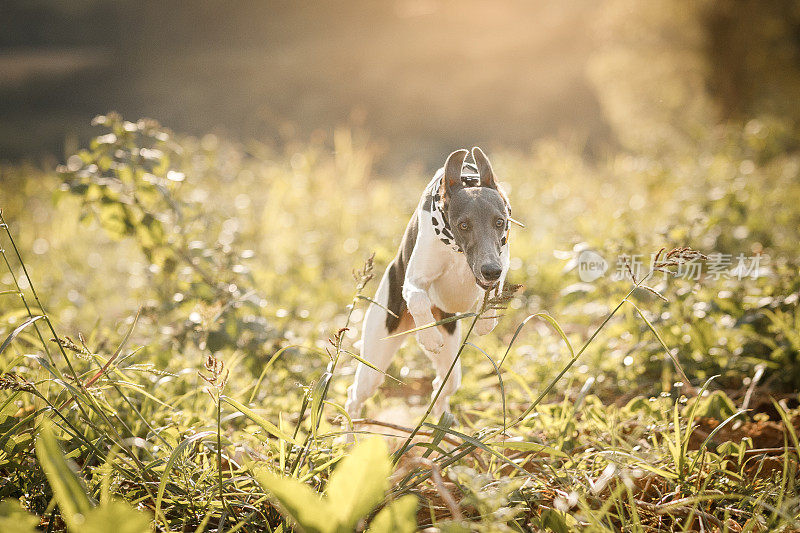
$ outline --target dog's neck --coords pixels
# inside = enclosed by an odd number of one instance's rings
[[[430,212],[431,222],[435,233],[441,242],[445,244],[450,249],[460,254],[464,252],[456,242],[448,218],[445,214],[442,195],[442,184],[443,176],[434,182],[431,198]]]

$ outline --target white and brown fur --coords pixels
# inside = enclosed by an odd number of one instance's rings
[[[479,175],[477,180],[469,182],[462,181],[462,170],[468,150],[454,151],[431,181],[405,231],[398,253],[383,275],[374,300],[381,305],[370,304],[364,318],[360,351],[361,357],[385,372],[406,336],[386,337],[440,320],[454,314],[473,311],[481,305],[485,291],[501,289],[509,266],[508,225],[510,210],[506,197],[497,185],[491,165],[483,152],[477,147],[471,151]],[[458,352],[461,333],[460,321],[453,321],[438,326],[417,331],[417,340],[433,363],[436,371],[433,388],[435,394]],[[346,410],[351,418],[359,417],[364,402],[371,397],[383,381],[384,375],[359,362],[353,385],[349,387]],[[449,409],[450,396],[460,387],[461,363],[457,362],[431,413],[437,417]],[[457,251],[434,227],[430,211],[435,194],[440,195],[441,212],[448,223]],[[498,318],[480,318],[475,327],[476,333],[483,335],[493,331]],[[432,190],[441,177],[441,190]]]

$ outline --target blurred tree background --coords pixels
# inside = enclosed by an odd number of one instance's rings
[[[752,117],[770,115],[785,121],[794,130],[800,114],[796,96],[800,87],[800,4],[791,0],[747,1],[732,0],[691,2],[671,1],[638,2],[631,0],[612,0],[604,4],[597,27],[598,51],[590,61],[590,75],[594,82],[607,119],[617,139],[625,146],[635,150],[690,149],[705,138],[709,127],[723,121],[742,121]]]
[[[619,0],[562,2],[406,0],[296,3],[277,1],[205,2],[7,0],[0,5],[0,161],[69,153],[91,135],[87,117],[114,109],[130,117],[151,116],[179,131],[198,134],[217,129],[228,137],[278,143],[294,136],[325,135],[336,125],[356,126],[385,142],[381,164],[395,171],[410,158],[432,166],[454,145],[483,144],[525,149],[538,139],[555,136],[582,145],[590,156],[618,147],[663,150],[698,141],[711,124],[769,114],[795,124],[800,113],[800,6],[794,0],[653,1]]]

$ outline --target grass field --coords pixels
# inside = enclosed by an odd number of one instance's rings
[[[621,152],[587,163],[579,147],[543,141],[526,152],[494,151],[489,154],[524,229],[512,228],[510,282],[523,287],[489,306],[503,317],[492,335],[466,337],[462,349],[464,384],[453,399],[453,418],[422,420],[430,401],[432,368],[414,341],[405,344],[378,396],[369,401],[354,449],[344,446],[342,404],[357,361],[352,357],[363,314],[429,175],[413,166],[399,176],[377,176],[372,169],[379,153],[363,135],[349,131],[289,144],[279,151],[256,143],[236,145],[210,134],[197,139],[174,134],[151,121],[127,122],[113,114],[95,119],[98,138],[55,170],[23,165],[1,168],[0,301],[0,531],[98,531],[411,531],[433,527],[443,531],[799,531],[800,334],[798,241],[800,237],[800,162],[793,133],[781,123],[762,121],[708,131],[691,151],[652,155]],[[579,258],[591,249],[608,262],[606,274],[592,281],[581,280]]]

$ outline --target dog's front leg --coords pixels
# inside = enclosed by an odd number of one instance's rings
[[[426,247],[423,240],[418,238],[415,248],[411,255],[407,268],[403,285],[402,294],[416,327],[420,327],[435,322],[432,312],[432,303],[427,292],[433,282],[439,274],[440,269]],[[433,354],[438,354],[444,346],[444,340],[442,334],[437,327],[430,327],[417,332],[417,338],[419,342],[426,351]]]
[[[414,320],[416,327],[420,327],[435,322],[435,318],[432,313],[432,304],[427,294],[426,289],[419,287],[407,278],[403,288],[403,295],[410,313]],[[444,340],[442,334],[437,327],[430,327],[417,332],[417,339],[426,351],[437,355],[442,349],[444,345]]]

